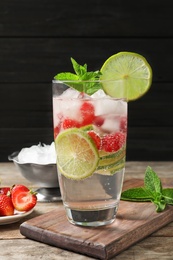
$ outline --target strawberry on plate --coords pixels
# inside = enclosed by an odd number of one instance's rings
[[[10,193],[11,188],[9,187],[0,187],[0,195],[5,194],[3,195],[7,195],[7,193]]]
[[[3,194],[1,194],[0,197],[0,216],[10,216],[14,214],[14,207],[10,196]]]
[[[21,211],[28,211],[32,209],[36,204],[37,202],[37,198],[36,193],[35,193],[31,190],[29,190],[26,186],[19,184],[18,185],[14,185],[12,188],[11,193],[12,202],[16,210]]]

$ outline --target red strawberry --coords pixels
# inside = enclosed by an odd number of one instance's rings
[[[64,129],[73,128],[77,127],[78,129],[79,125],[79,122],[75,121],[77,120],[67,118],[67,119],[64,120],[62,124]]]
[[[120,130],[124,132],[125,134],[127,131],[127,118],[126,117],[122,117],[120,123]]]
[[[95,112],[93,104],[89,103],[91,102],[86,101],[81,105],[80,109],[82,117],[83,121],[82,119],[82,124],[83,126],[87,125],[92,124],[95,117],[95,113],[94,115]]]
[[[126,140],[126,136],[125,134],[121,132],[119,132],[112,134],[108,134],[103,137],[102,140],[102,149],[106,151],[107,152],[114,152],[118,150],[124,145]]]
[[[12,188],[11,194],[12,202],[16,210],[17,209],[19,211],[28,211],[30,210],[36,205],[37,201],[36,193],[35,193],[27,188],[26,186],[22,185],[14,185]]]
[[[88,134],[93,140],[96,145],[97,149],[100,150],[101,146],[101,140],[100,136],[94,131],[92,130],[88,132]]]
[[[54,129],[54,138],[55,140],[60,131],[60,127],[58,126],[57,125]]]
[[[12,202],[11,197],[8,196],[4,194],[1,194],[0,197],[0,216],[9,216],[14,214],[14,207]]]
[[[103,125],[104,121],[104,118],[100,116],[96,116],[98,117],[95,117],[93,123],[94,125],[99,127]]]
[[[7,193],[10,193],[10,189],[12,188],[9,187],[1,187],[0,190],[0,195],[5,194],[3,195],[7,195]]]

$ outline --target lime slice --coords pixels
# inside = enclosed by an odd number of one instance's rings
[[[111,175],[115,174],[119,171],[123,169],[125,166],[125,157],[123,158],[119,161],[114,164],[110,165],[106,165],[108,166],[101,168],[103,167],[99,167],[96,172],[96,173],[104,175]]]
[[[114,153],[106,153],[108,154],[101,157],[100,158],[98,166],[97,170],[98,169],[105,169],[103,168],[107,169],[110,168],[118,163],[124,158],[125,158],[126,150],[124,145],[121,149]]]
[[[101,69],[102,76],[99,78],[104,81],[102,85],[103,89],[106,93],[112,97],[119,98],[124,98],[128,101],[137,99],[144,95],[149,89],[151,85],[152,81],[152,70],[149,64],[144,57],[136,53],[128,52],[119,52],[106,60]]]
[[[97,167],[99,159],[98,151],[93,141],[87,133],[79,129],[75,128],[71,128],[64,131],[58,135],[55,141],[56,148],[57,152],[57,164],[60,171],[65,177],[75,180],[80,180],[91,176]]]
[[[89,131],[93,130],[93,125],[91,123],[90,125],[86,125],[79,128],[84,131]]]

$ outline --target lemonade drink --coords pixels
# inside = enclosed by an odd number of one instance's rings
[[[59,180],[63,202],[66,210],[67,216],[70,222],[82,225],[98,226],[110,223],[115,219],[116,214],[119,203],[122,187],[124,172],[126,144],[127,126],[127,102],[122,99],[112,98],[108,96],[101,90],[90,96],[68,88],[65,82],[54,81],[53,86],[54,92],[53,101],[54,123],[54,133],[56,150],[58,155],[57,162],[59,166],[58,170],[59,174]],[[61,90],[65,92],[61,94]],[[77,159],[81,160],[78,163]]]
[[[62,198],[68,220],[74,224],[86,226],[98,226],[112,223],[115,219],[120,199],[122,187],[125,165],[127,130],[127,101],[135,100],[145,94],[151,86],[152,78],[152,71],[150,66],[144,57],[138,54],[129,52],[121,52],[111,56],[105,62],[100,71],[88,72],[86,63],[82,66],[78,64],[75,60],[71,58],[74,70],[76,74],[70,72],[60,73],[54,77],[53,86],[53,107],[54,129],[54,135],[57,158],[58,174]]]

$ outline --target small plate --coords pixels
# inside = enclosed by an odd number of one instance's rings
[[[20,212],[15,210],[14,215],[8,216],[0,216],[0,225],[4,225],[13,223],[17,222],[23,218],[27,216],[33,212],[34,208],[29,211],[24,212]]]

